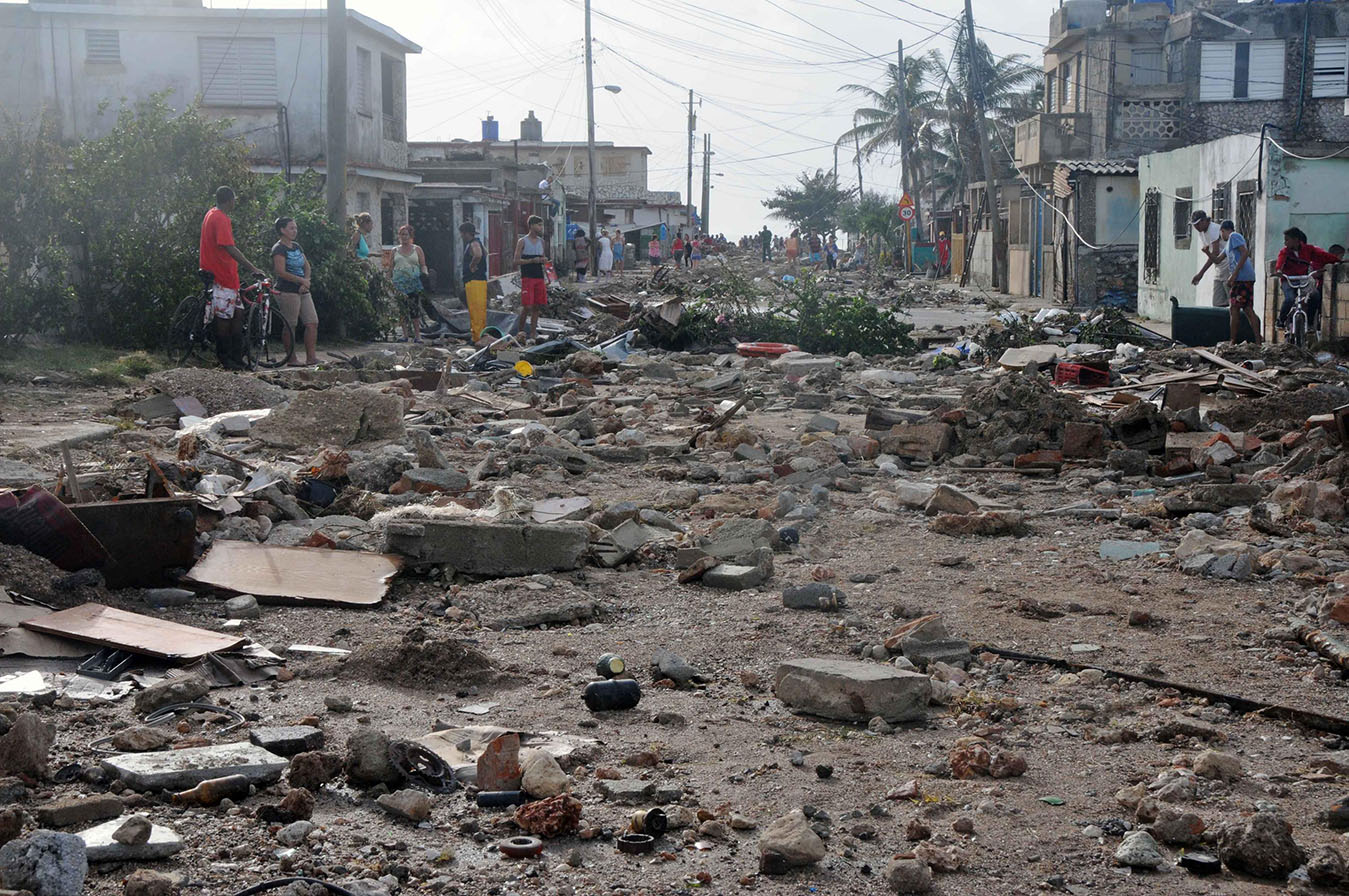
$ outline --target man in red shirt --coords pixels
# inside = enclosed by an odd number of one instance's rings
[[[1275,273],[1295,276],[1311,274],[1314,278],[1308,295],[1309,324],[1314,327],[1321,310],[1321,293],[1318,274],[1324,266],[1339,263],[1344,250],[1337,246],[1327,251],[1308,243],[1306,235],[1300,228],[1292,227],[1284,231],[1285,246],[1278,254],[1275,266]],[[1282,326],[1293,306],[1295,292],[1286,281],[1281,281],[1284,297],[1279,316],[1279,325]],[[1338,255],[1333,249],[1340,249]]]
[[[245,368],[243,357],[244,343],[243,329],[245,323],[239,295],[240,284],[238,264],[244,264],[255,275],[262,276],[263,272],[246,259],[235,245],[229,215],[235,204],[235,193],[229,186],[220,186],[215,193],[215,206],[207,212],[202,222],[199,249],[199,266],[213,275],[211,312],[215,327],[217,355],[224,369],[241,370]]]

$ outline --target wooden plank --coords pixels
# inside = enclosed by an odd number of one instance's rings
[[[304,603],[328,603],[346,606],[375,606],[381,602],[393,577],[401,567],[402,558],[395,555],[306,547],[282,547],[238,541],[217,541],[185,577],[190,581],[257,597]]]
[[[122,649],[135,653],[171,660],[195,660],[214,652],[232,649],[244,643],[245,639],[116,609],[99,604],[91,603],[22,622],[24,628],[77,641]]]

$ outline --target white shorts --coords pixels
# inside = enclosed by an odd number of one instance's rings
[[[214,284],[212,288],[212,300],[211,305],[212,317],[229,320],[234,316],[235,310],[242,305],[237,290]]]

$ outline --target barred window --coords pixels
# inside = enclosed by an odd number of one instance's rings
[[[1188,246],[1193,232],[1190,219],[1192,212],[1193,205],[1191,188],[1178,188],[1173,208],[1173,228],[1174,238],[1178,248],[1184,248]]]
[[[1151,190],[1146,196],[1144,208],[1143,273],[1145,282],[1155,285],[1160,279],[1160,193]]]

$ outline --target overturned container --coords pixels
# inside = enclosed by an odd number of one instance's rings
[[[583,692],[583,701],[591,711],[607,711],[631,709],[637,705],[642,697],[638,683],[630,678],[591,682]]]

